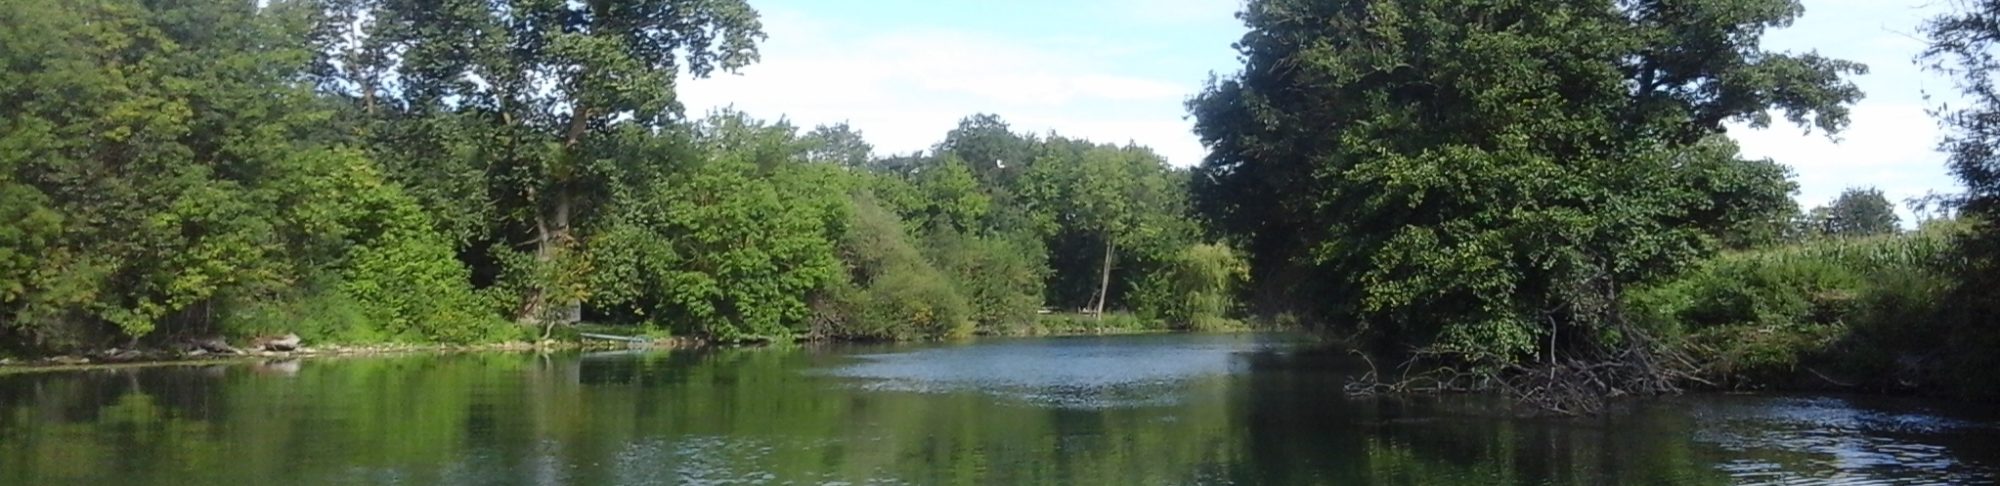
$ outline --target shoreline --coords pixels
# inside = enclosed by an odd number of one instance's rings
[[[539,343],[518,341],[481,344],[392,344],[370,345],[332,345],[302,348],[294,351],[246,351],[240,354],[222,353],[203,353],[199,354],[157,351],[140,352],[140,357],[127,360],[113,360],[85,355],[66,355],[27,360],[12,358],[0,360],[0,375],[144,368],[176,366],[197,366],[311,359],[401,356],[406,355],[441,355],[483,353],[509,353],[623,349],[642,349],[663,350],[705,347],[713,344],[695,340],[674,338],[642,344],[617,342],[569,341],[544,341]]]
[[[252,363],[260,361],[424,355],[441,355],[483,353],[510,353],[631,349],[650,350],[670,350],[769,347],[769,342],[751,342],[729,343],[703,339],[674,337],[642,343],[588,340],[548,340],[537,343],[520,341],[479,344],[400,344],[307,346],[295,351],[246,351],[240,354],[171,352],[162,350],[136,351],[137,356],[129,359],[107,359],[102,352],[95,354],[72,354],[30,359],[14,358],[0,359],[0,376],[6,375],[160,367]],[[1162,329],[1100,329],[1062,332],[979,334],[966,338],[970,340],[1000,338],[1040,338],[1153,334],[1187,332]],[[840,339],[797,340],[796,345],[860,342]]]

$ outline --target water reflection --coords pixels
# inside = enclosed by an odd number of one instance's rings
[[[1338,392],[1353,363],[1336,354],[1314,352],[1280,336],[1242,335],[1009,340],[962,345],[600,354],[569,356],[489,355],[434,356],[0,376],[0,484],[1377,484],[1646,484],[1981,483],[1995,479],[2000,431],[1983,411],[1939,409],[1934,404],[1823,397],[1703,396],[1657,401],[1620,415],[1592,420],[1518,420],[1478,412],[1494,405],[1476,396],[1429,400],[1350,400]]]
[[[1891,478],[1902,484],[1945,484],[1970,478],[1996,478],[1992,462],[1963,462],[1958,456],[1995,457],[2000,429],[1993,424],[1953,418],[1911,403],[1877,399],[1825,397],[1736,398],[1711,398],[1686,404],[1689,411],[1710,424],[1696,437],[1736,456],[1722,466],[1740,480],[1763,484],[1854,483]]]

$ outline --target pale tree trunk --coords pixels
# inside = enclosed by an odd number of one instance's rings
[[[547,212],[536,211],[536,263],[543,266],[558,264],[556,260],[564,249],[573,245],[574,239],[570,222],[572,209],[571,196],[566,190],[557,189],[553,208]],[[567,301],[556,303],[549,302],[552,290],[542,287],[552,282],[537,282],[535,287],[531,290],[518,318],[519,323],[531,325],[542,324],[573,324],[581,320],[580,302]],[[561,305],[552,316],[545,311],[551,305]],[[557,292],[558,298],[567,300],[567,296]]]
[[[553,204],[547,212],[537,208],[535,213],[537,250],[536,255],[537,264],[543,266],[557,264],[556,259],[563,250],[575,246],[577,241],[572,231],[573,195],[564,180],[556,180],[551,183]],[[563,302],[550,304],[550,289],[541,287],[552,282],[539,282],[531,291],[518,319],[522,324],[554,326],[574,324],[581,321],[581,305],[565,293],[559,295]],[[578,106],[572,110],[572,119],[565,135],[564,151],[573,150],[586,132],[588,109]],[[563,306],[551,313],[546,309],[551,305]],[[530,200],[536,200],[534,191],[530,189]]]
[[[566,248],[574,249],[577,241],[572,233],[571,219],[572,207],[572,195],[566,188],[558,191],[556,213],[554,217],[556,224],[556,236],[559,244]],[[558,317],[558,322],[566,325],[573,324],[581,321],[581,303],[573,298],[575,296],[565,293],[565,301]]]
[[[1097,294],[1098,296],[1093,311],[1097,320],[1102,320],[1108,297],[1108,289],[1113,262],[1115,257],[1113,241],[1107,237],[1105,241],[1104,254],[1101,267],[1100,284]]]
[[[517,322],[523,325],[537,325],[542,323],[547,291],[540,282],[531,282],[531,286],[517,315]],[[534,210],[535,226],[536,262],[538,266],[548,264],[554,257],[552,244],[554,237],[548,220],[540,207]],[[528,198],[531,204],[538,203],[537,192],[531,186],[528,190]]]

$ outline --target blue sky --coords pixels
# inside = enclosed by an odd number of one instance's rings
[[[1020,130],[1152,146],[1179,166],[1198,163],[1203,153],[1182,104],[1211,74],[1233,72],[1238,64],[1230,44],[1244,32],[1234,14],[1238,0],[856,0],[750,0],[763,15],[769,39],[762,47],[762,61],[737,73],[683,82],[681,97],[693,114],[730,106],[762,118],[785,118],[802,127],[848,121],[885,154],[925,150],[966,115],[983,112],[999,114]],[[1870,74],[1854,79],[1869,97],[1854,107],[1853,125],[1837,141],[1784,124],[1760,131],[1738,126],[1731,130],[1749,156],[1771,158],[1795,168],[1801,188],[1800,202],[1807,207],[1824,203],[1849,186],[1879,186],[1895,201],[1931,190],[1957,190],[1934,149],[1941,133],[1924,109],[1952,96],[1950,80],[1923,71],[1910,60],[1923,46],[1915,31],[1919,22],[1937,12],[1942,0],[1805,0],[1807,12],[1793,27],[1767,34],[1767,49],[1809,51],[1870,64]]]

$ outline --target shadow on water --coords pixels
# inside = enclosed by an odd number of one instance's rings
[[[1283,335],[1249,334],[986,340],[970,344],[616,353],[544,356],[507,354],[409,357],[0,376],[0,484],[1579,484],[1990,484],[2000,463],[2000,422],[1987,410],[1916,401],[1827,396],[1691,396],[1649,401],[1617,415],[1590,419],[1518,419],[1490,411],[1501,405],[1479,396],[1357,400],[1342,395],[1341,386],[1361,364]]]

